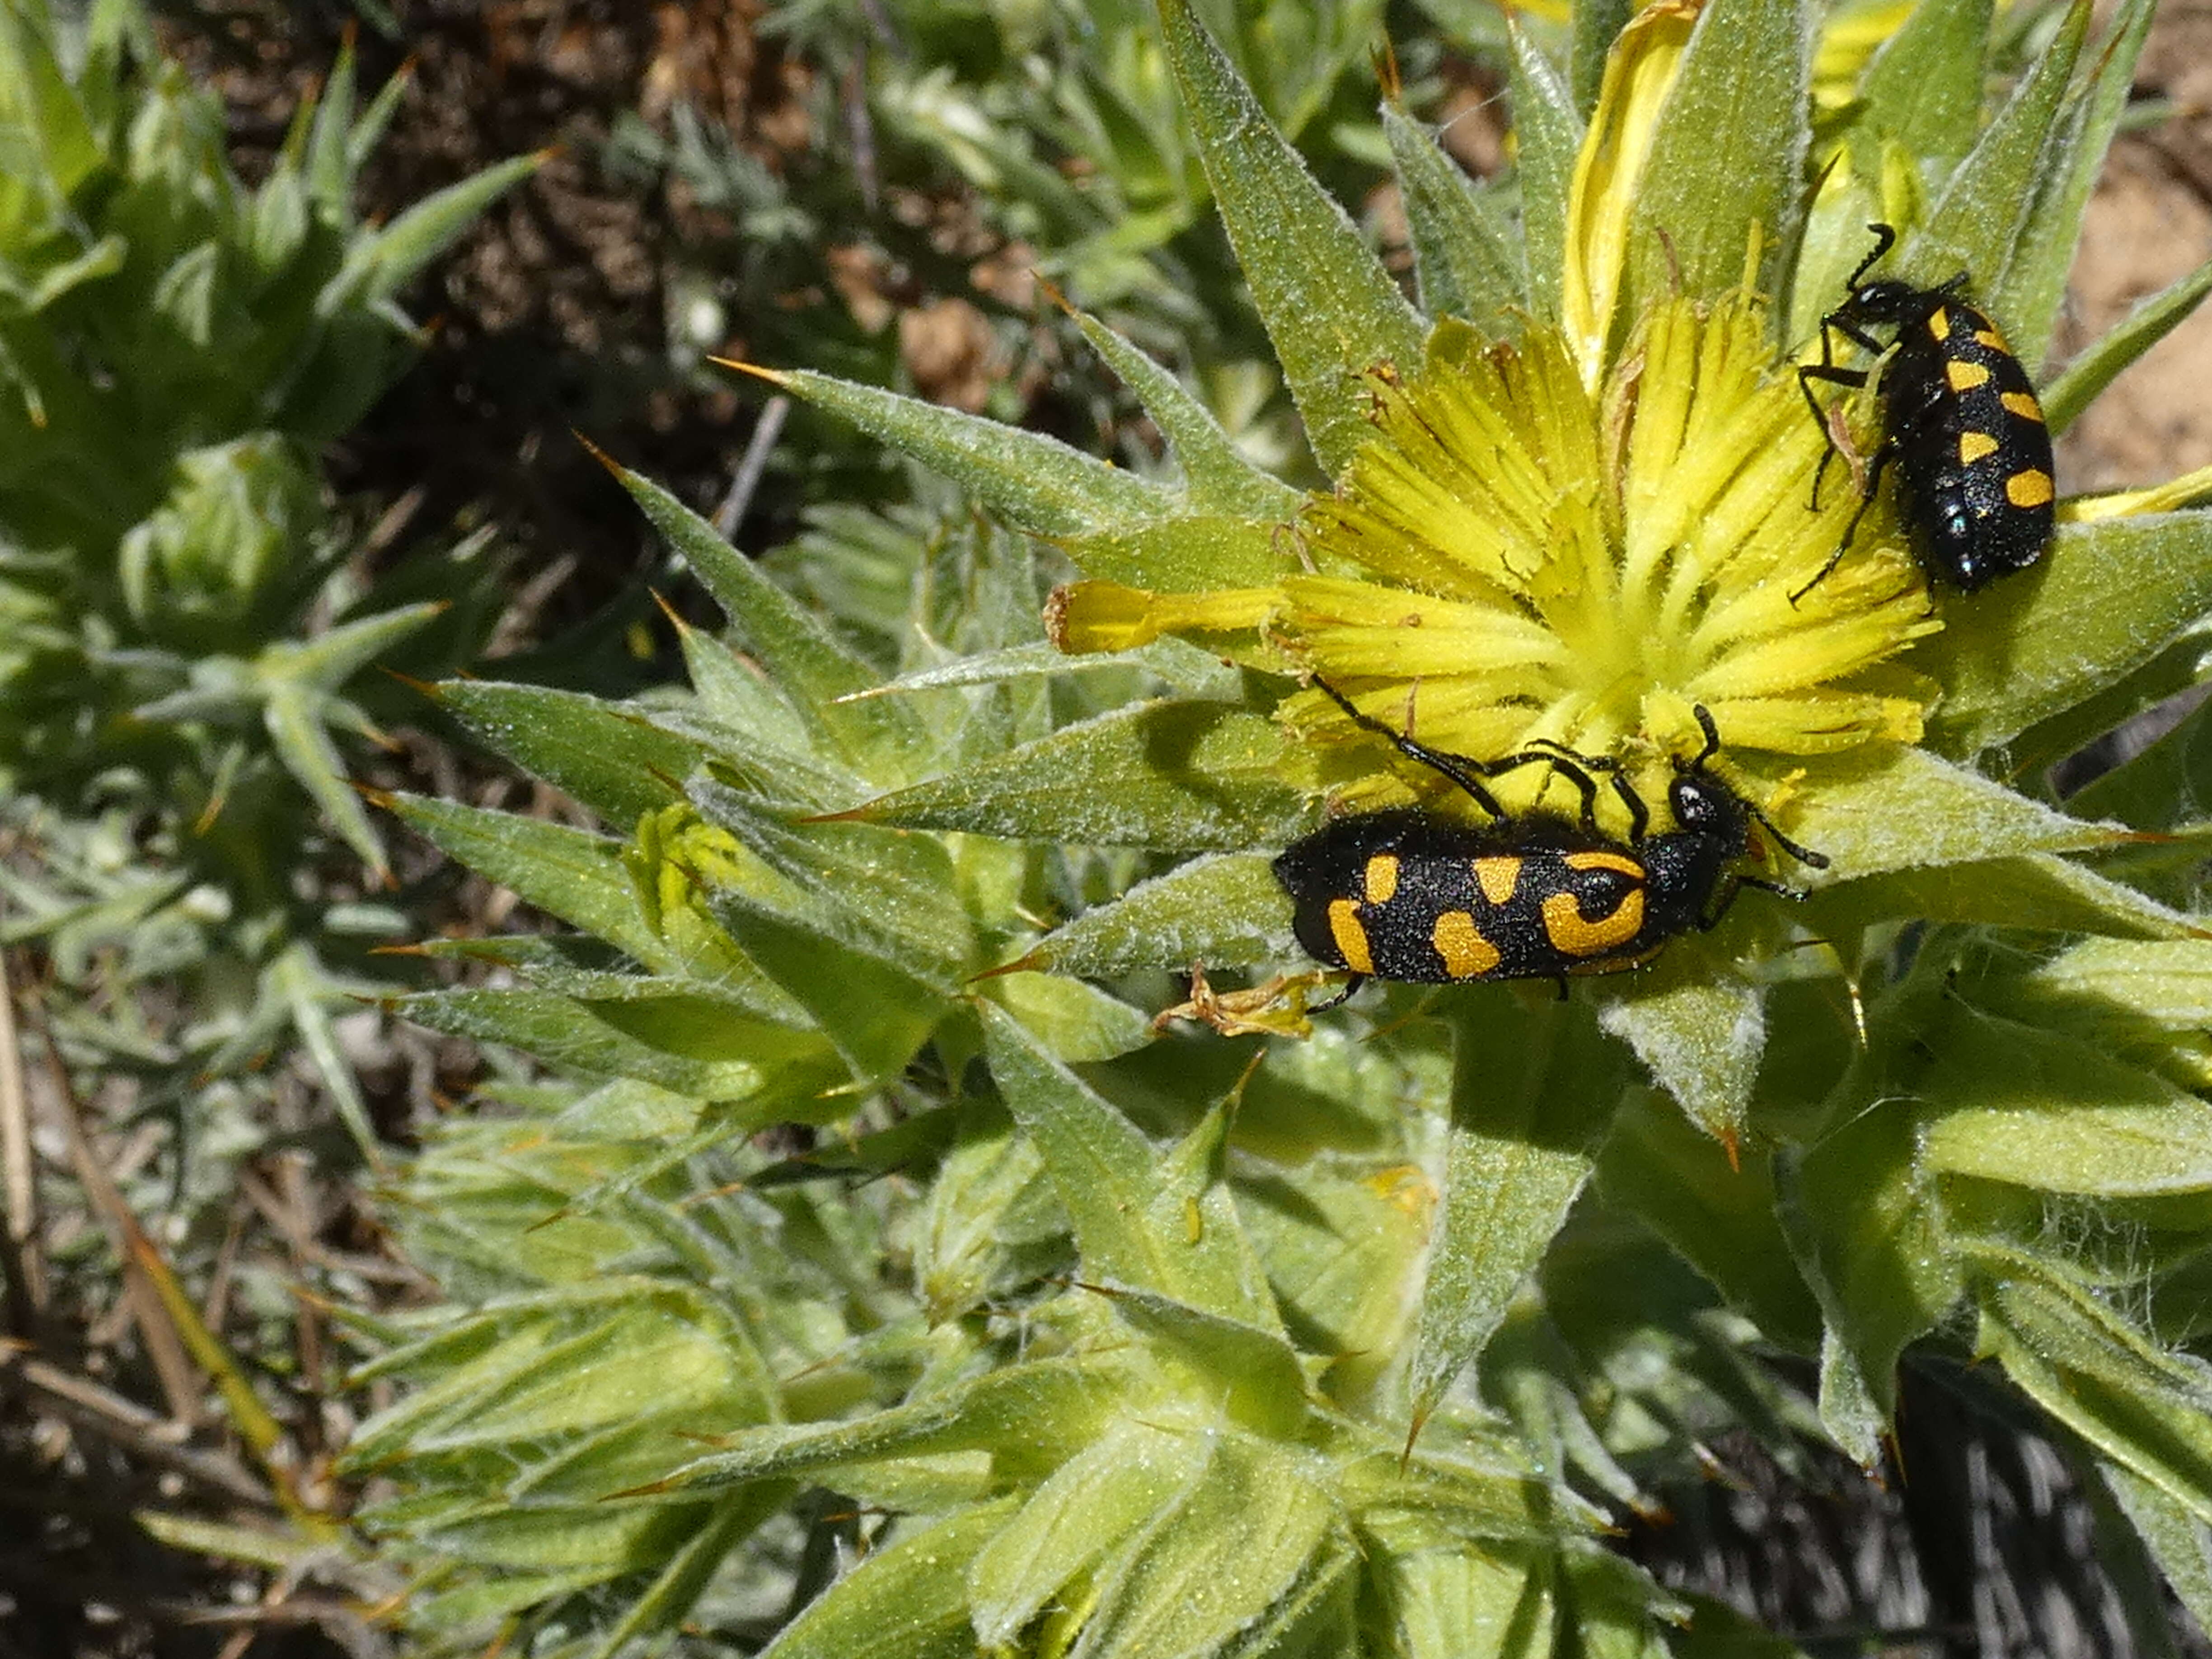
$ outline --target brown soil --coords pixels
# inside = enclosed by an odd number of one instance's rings
[[[2138,69],[2137,92],[2170,100],[2176,115],[2148,133],[2123,137],[2116,145],[2089,205],[2058,347],[2061,356],[2105,333],[2137,303],[2212,258],[2212,3],[2182,0],[2163,7]],[[2069,492],[2147,484],[2212,464],[2212,306],[2202,309],[2120,378],[2066,434],[2061,448],[2061,488]]]

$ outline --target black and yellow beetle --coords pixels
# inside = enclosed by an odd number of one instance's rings
[[[2053,454],[2043,410],[2022,364],[1988,316],[1964,298],[1965,272],[1933,289],[1896,280],[1863,280],[1896,241],[1892,227],[1876,223],[1876,246],[1849,277],[1845,301],[1822,319],[1822,362],[1798,368],[1801,389],[1830,443],[1820,471],[1837,452],[1835,435],[1812,388],[1815,381],[1863,387],[1873,371],[1838,367],[1832,359],[1832,330],[1872,353],[1894,349],[1880,378],[1884,436],[1872,459],[1860,503],[1837,550],[1793,602],[1824,578],[1848,549],[1891,461],[1902,473],[1905,513],[1916,556],[1929,574],[1966,592],[2036,563],[2051,539],[2054,520]],[[1895,331],[1887,345],[1869,331],[1884,325]]]
[[[1529,978],[1555,978],[1564,996],[1567,975],[1616,972],[1640,966],[1677,935],[1716,926],[1744,885],[1800,897],[1795,890],[1735,869],[1749,853],[1753,821],[1797,860],[1823,869],[1829,860],[1781,836],[1759,811],[1707,769],[1720,741],[1709,711],[1696,708],[1705,746],[1678,768],[1668,793],[1675,830],[1650,834],[1649,809],[1614,763],[1547,744],[1489,763],[1430,749],[1358,709],[1333,685],[1314,680],[1356,723],[1451,781],[1493,819],[1478,826],[1413,808],[1346,816],[1290,845],[1272,866],[1293,902],[1295,936],[1315,958],[1353,975],[1338,1002],[1370,978],[1431,983]],[[1542,811],[1508,816],[1480,781],[1538,762],[1550,763],[1582,796],[1578,819]],[[1595,819],[1602,775],[1630,814],[1626,841],[1603,834]]]

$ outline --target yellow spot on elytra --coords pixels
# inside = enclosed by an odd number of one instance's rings
[[[1974,335],[1975,340],[1986,348],[2009,355],[2009,347],[2002,336],[1994,326],[1990,325],[1978,329]]]
[[[1646,874],[1645,867],[1640,861],[1626,854],[1602,851],[1583,851],[1565,854],[1563,860],[1569,868],[1578,871],[1605,870],[1614,872],[1641,881]]]
[[[2027,392],[2006,392],[2002,393],[2000,400],[2003,407],[2016,416],[2040,424],[2045,422],[2045,416],[2034,394]]]
[[[1950,334],[1950,321],[1947,308],[1940,307],[1930,314],[1927,325],[1929,334],[1938,342],[1945,341]]]
[[[1474,875],[1486,899],[1493,906],[1504,906],[1513,896],[1524,861],[1518,856],[1480,857],[1473,860]]]
[[[1945,365],[1947,380],[1953,391],[1962,392],[1987,382],[1990,377],[1990,370],[1980,364],[1954,360]]]
[[[1995,437],[1978,432],[1968,431],[1961,434],[1959,442],[1959,458],[1961,464],[1971,465],[1983,457],[1996,453],[2000,446]]]
[[[1432,928],[1432,942],[1450,975],[1455,979],[1474,978],[1491,970],[1502,959],[1499,951],[1479,932],[1470,914],[1463,911],[1447,911],[1438,915]]]
[[[2026,469],[2007,479],[2006,490],[2008,499],[2014,507],[2027,507],[2040,506],[2050,502],[2053,496],[2052,480],[2047,473],[2037,469]]]
[[[1356,973],[1369,975],[1375,971],[1367,936],[1358,917],[1355,902],[1341,898],[1330,902],[1328,913],[1332,937],[1346,966]]]
[[[1364,899],[1367,903],[1378,905],[1388,902],[1395,893],[1399,881],[1400,862],[1395,854],[1377,854],[1369,860],[1364,871]]]
[[[1584,920],[1577,896],[1570,892],[1553,893],[1543,901],[1542,914],[1547,934],[1556,949],[1570,957],[1590,957],[1618,946],[1633,938],[1644,924],[1644,891],[1641,885],[1629,889],[1611,913],[1595,920]]]

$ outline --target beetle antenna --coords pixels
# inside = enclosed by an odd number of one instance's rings
[[[1866,228],[1876,236],[1875,246],[1857,266],[1847,281],[1846,287],[1853,291],[1858,289],[1867,271],[1884,257],[1895,244],[1896,234],[1893,227],[1886,223],[1870,222]]]

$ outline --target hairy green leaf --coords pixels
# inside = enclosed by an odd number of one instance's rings
[[[988,1004],[982,1007],[986,1055],[1014,1120],[1036,1141],[1072,1223],[1086,1275],[1176,1298],[1228,1318],[1273,1322],[1273,1310],[1228,1196],[1206,1166],[1164,1170],[1160,1154],[1141,1132],[1045,1050],[1012,1018]]]
[[[1301,499],[1299,492],[1266,472],[1238,452],[1212,412],[1173,375],[1102,319],[1079,311],[1073,315],[1084,335],[1134,396],[1165,439],[1183,475],[1188,507],[1197,514],[1279,520],[1295,512]]]
[[[1188,0],[1159,0],[1167,52],[1223,221],[1320,463],[1333,475],[1340,473],[1369,434],[1367,374],[1378,362],[1418,365],[1424,331],[1419,318],[1354,225],[1272,125],[1252,93],[1193,13]]]
[[[952,830],[1012,837],[1185,851],[1236,849],[1290,838],[1307,815],[1304,799],[1284,778],[1291,763],[1280,730],[1267,718],[1226,703],[1172,702],[1142,704],[1075,726],[956,775],[882,796],[843,815],[853,820],[915,829]]]
[[[1588,1011],[1579,1003],[1528,1005],[1512,994],[1486,987],[1468,995],[1455,1012],[1455,1080],[1445,1189],[1410,1379],[1416,1424],[1426,1419],[1456,1375],[1495,1331],[1521,1282],[1540,1259],[1592,1170],[1589,1147],[1620,1099],[1628,1066],[1625,1049],[1599,1034]]]
[[[1680,293],[1704,302],[1746,286],[1747,257],[1756,237],[1762,259],[1749,286],[1773,292],[1796,238],[1802,179],[1810,137],[1808,85],[1810,43],[1806,16],[1796,0],[1711,0],[1698,20],[1638,180],[1629,232],[1630,254],[1620,312],[1625,321],[1662,296]],[[1727,167],[1715,168],[1715,155],[1729,157]]]
[[[1917,280],[1940,283],[1962,269],[1971,274],[1978,292],[1994,295],[2009,292],[2014,260],[2024,257],[2030,264],[2047,256],[2044,250],[2021,247],[2063,99],[2090,21],[2090,0],[2074,0],[2059,31],[1951,177],[1920,229],[1902,251],[1901,267]],[[2001,325],[2012,325],[2014,348],[2028,347],[2039,359],[2044,342],[2019,333],[2012,318],[1999,316]],[[2069,252],[2057,254],[2062,268]]]
[[[2054,1417],[2116,1464],[2145,1481],[2200,1522],[2212,1522],[2212,1385],[2201,1362],[2166,1352],[2087,1289],[2062,1281],[2017,1252],[1985,1256],[1980,1291],[1982,1352],[2001,1360],[2011,1379]]]
[[[1082,1449],[1042,1483],[1005,1529],[977,1554],[969,1579],[975,1635],[982,1645],[1012,1646],[1023,1631],[1077,1575],[1094,1571],[1114,1547],[1170,1507],[1203,1473],[1206,1465],[1202,1441],[1134,1422],[1116,1424],[1096,1443]]]
[[[2014,258],[2000,286],[1989,290],[1995,308],[2015,331],[2015,348],[2032,376],[2039,370],[2067,289],[2088,198],[2131,92],[2135,69],[2155,11],[2155,0],[2124,0],[2114,14],[2103,50],[2062,109],[2039,157],[2037,186]]]
[[[1169,514],[1176,507],[1172,493],[1070,447],[1055,439],[866,386],[803,369],[753,371],[775,386],[840,416],[951,480],[1017,528],[1041,535],[1066,536],[1125,530]]]
[[[2136,303],[2127,317],[2072,359],[2060,374],[2040,392],[2039,397],[2051,431],[2055,434],[2065,429],[2120,374],[2194,314],[2208,292],[2212,292],[2212,259],[2159,292]]]
[[[1599,1012],[1600,1026],[1609,1034],[1629,1043],[1656,1081],[1705,1133],[1733,1146],[1741,1138],[1767,1036],[1760,989],[1739,977],[1670,977],[1672,983],[1631,986],[1625,994],[1603,1000]]]
[[[1264,857],[1244,854],[1221,854],[1194,860],[1161,877],[1139,884],[1121,897],[1092,909],[1039,940],[1020,960],[1028,968],[1100,978],[1150,967],[1242,966],[1297,956],[1288,900]]]
[[[1509,85],[1518,148],[1516,178],[1520,187],[1528,302],[1540,318],[1555,322],[1560,317],[1568,209],[1575,168],[1586,125],[1566,84],[1522,26],[1508,19],[1512,55]]]
[[[1395,103],[1385,103],[1382,118],[1417,259],[1422,307],[1432,317],[1448,314],[1464,319],[1491,338],[1511,334],[1526,304],[1526,269],[1517,241],[1492,197],[1470,180],[1431,133]]]
[[[496,751],[570,793],[616,826],[628,831],[641,815],[682,799],[680,783],[706,756],[702,746],[668,732],[629,707],[579,694],[540,687],[454,680],[436,687],[436,701],[459,725]]]
[[[1944,753],[1964,757],[1997,745],[2155,658],[2173,639],[2212,611],[2212,514],[2182,512],[2063,525],[2038,570],[1978,594],[1973,605],[1951,607],[1944,632],[1916,649],[1915,662],[1947,687],[1945,699],[1930,720],[1929,742]]]
[[[810,1607],[764,1650],[763,1659],[974,1659],[976,1638],[969,1620],[967,1583],[975,1561],[1017,1510],[1017,1500],[1010,1498],[973,1508],[921,1529],[869,1557]]]
[[[1157,592],[1200,592],[1225,588],[1271,586],[1297,567],[1280,520],[1187,516],[1150,526],[1068,538],[1061,544],[1064,552],[1087,575]]]

